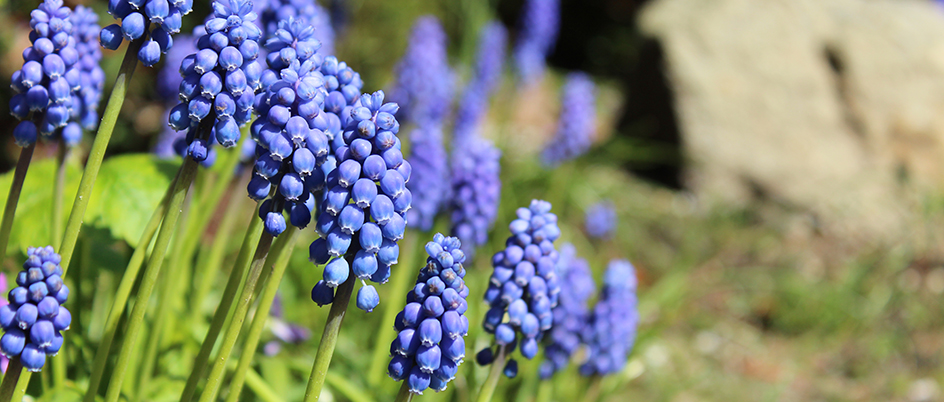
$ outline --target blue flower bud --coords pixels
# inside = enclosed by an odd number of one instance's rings
[[[117,50],[123,41],[121,25],[113,24],[102,29],[100,33],[100,43],[102,47],[111,50]]]
[[[442,340],[442,328],[439,320],[435,318],[425,318],[420,324],[418,328],[418,332],[420,339],[421,345],[430,346],[437,344]]]
[[[513,359],[509,359],[504,368],[503,369],[503,373],[506,377],[511,378],[515,378],[518,372],[518,368],[517,361]]]
[[[407,380],[410,392],[416,394],[422,394],[424,390],[429,387],[431,379],[430,373],[422,370],[418,365],[414,365],[410,372],[409,376]]]
[[[320,306],[332,303],[334,298],[334,291],[333,287],[329,286],[323,279],[314,286],[311,293],[311,297],[314,302]]]
[[[24,368],[31,372],[39,372],[45,363],[46,354],[36,345],[31,342],[24,347],[20,355],[20,361]]]
[[[350,269],[347,261],[343,258],[333,258],[325,267],[323,277],[327,285],[333,288],[345,282],[348,278]]]
[[[388,375],[396,381],[401,381],[407,379],[412,368],[412,360],[406,357],[398,355],[392,356],[392,359],[388,366]]]
[[[270,212],[266,214],[264,222],[264,226],[267,232],[273,236],[277,236],[283,232],[286,228],[286,222],[283,215],[278,212]]]
[[[4,333],[2,337],[0,337],[0,351],[5,357],[10,358],[20,355],[26,345],[27,337],[25,333],[20,328],[4,328]]]
[[[369,284],[360,288],[356,297],[356,306],[366,312],[371,312],[379,303],[379,296],[375,288]]]
[[[353,272],[357,278],[364,279],[368,279],[378,270],[378,265],[376,255],[374,252],[370,252],[362,249],[357,252],[352,262],[351,267]]]

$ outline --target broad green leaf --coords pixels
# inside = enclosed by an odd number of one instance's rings
[[[127,241],[132,247],[136,246],[142,232],[154,210],[160,202],[178,168],[179,163],[161,160],[150,154],[128,154],[109,158],[104,161],[94,188],[86,215],[86,223],[97,227],[109,229],[115,238]]]
[[[52,196],[57,165],[54,157],[41,160],[33,160],[28,170],[19,199],[7,253],[11,255],[20,253],[25,254],[28,247],[33,246],[45,246],[53,243],[52,234]],[[66,182],[64,192],[63,211],[63,226],[68,218],[69,212],[78,187],[81,175],[80,170],[73,164],[68,164],[66,171]],[[0,177],[0,193],[2,197],[1,203],[5,206],[9,193],[14,171],[11,170]]]

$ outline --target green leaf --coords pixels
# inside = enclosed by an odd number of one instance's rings
[[[52,196],[57,165],[54,157],[42,160],[33,159],[24,182],[17,208],[8,249],[8,255],[20,253],[25,254],[28,247],[33,246],[44,246],[53,243],[52,234]],[[63,227],[71,209],[72,203],[76,193],[81,175],[79,168],[73,164],[67,164],[64,194]],[[11,170],[0,177],[0,191],[3,191],[1,201],[4,205],[9,194],[14,172]]]
[[[124,240],[133,247],[137,246],[137,242],[152,213],[160,202],[179,166],[179,161],[172,162],[159,159],[150,154],[128,154],[109,158],[103,163],[92,194],[86,216],[86,223],[97,227],[109,229],[115,238]]]

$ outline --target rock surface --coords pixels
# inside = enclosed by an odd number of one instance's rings
[[[813,214],[824,230],[868,240],[895,241],[920,214],[921,203],[944,188],[944,8],[928,0],[655,0],[639,15],[641,29],[661,44],[680,122],[683,149],[690,163],[686,173],[686,183],[705,199],[745,202],[759,196],[789,208]]]

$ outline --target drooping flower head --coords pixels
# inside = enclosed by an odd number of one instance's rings
[[[596,238],[606,238],[612,236],[618,224],[618,218],[612,202],[607,201],[603,201],[595,204],[587,210],[585,218],[585,229],[590,236]]]
[[[559,260],[555,270],[560,278],[561,290],[557,306],[552,309],[554,324],[545,340],[545,360],[540,367],[539,372],[541,379],[548,379],[556,372],[561,370],[567,365],[572,354],[577,350],[581,343],[581,332],[587,324],[589,319],[589,310],[586,303],[594,293],[595,287],[589,265],[586,260],[577,256],[575,247],[571,243],[566,243],[561,247]]]
[[[19,357],[23,366],[30,371],[40,371],[44,364],[47,356],[55,356],[59,351],[63,343],[62,331],[69,329],[71,322],[71,313],[62,305],[68,300],[69,290],[62,282],[61,256],[56,254],[51,246],[40,248],[28,248],[28,257],[16,279],[17,287],[11,290],[8,295],[9,304],[0,307],[0,325],[5,333],[0,339],[0,352],[8,358]]]
[[[568,74],[561,96],[561,110],[557,130],[554,136],[542,152],[542,161],[547,166],[555,166],[565,161],[578,157],[588,150],[592,142],[592,138],[595,127],[595,86],[589,76],[581,72]]]
[[[582,334],[583,343],[587,345],[587,360],[579,369],[584,376],[613,374],[623,369],[634,344],[639,318],[637,310],[636,288],[637,282],[633,266],[627,260],[613,260],[609,264],[604,277],[604,285],[600,298],[593,309],[589,324],[584,326]]]
[[[339,165],[327,175],[324,198],[319,208],[316,230],[322,237],[310,245],[310,260],[317,264],[324,264],[323,279],[312,288],[312,299],[321,306],[334,301],[334,288],[349,280],[368,279],[376,283],[384,283],[389,279],[391,266],[397,262],[399,254],[398,241],[403,237],[406,225],[405,214],[410,208],[411,199],[406,189],[412,170],[410,163],[403,159],[398,138],[399,124],[395,116],[398,110],[397,103],[384,103],[384,92],[378,91],[372,94],[364,94],[352,105],[341,112],[343,132],[341,138],[342,144],[333,151]],[[357,307],[369,312],[380,303],[375,287],[364,283],[357,293]]]
[[[422,121],[411,131],[410,158],[413,168],[413,178],[408,185],[406,192],[413,200],[413,207],[407,214],[407,219],[409,226],[425,231],[431,230],[434,222],[434,218],[445,205],[451,191],[449,179],[449,170],[446,151],[443,144],[443,136],[440,124]]]
[[[559,255],[552,243],[560,236],[556,215],[550,212],[551,204],[545,201],[533,200],[528,208],[518,208],[517,217],[509,226],[512,236],[506,241],[506,248],[493,256],[494,269],[484,299],[490,306],[484,317],[483,326],[488,333],[494,334],[496,343],[510,354],[520,342],[521,355],[530,360],[538,353],[538,342],[545,331],[551,329],[554,324],[552,308],[556,306],[561,289],[556,269]],[[482,364],[491,364],[493,354],[488,347],[480,352],[476,359]],[[509,359],[504,371],[507,376],[512,377],[517,373],[517,364],[514,359]]]
[[[305,19],[314,29],[314,36],[321,44],[320,54],[327,56],[334,55],[334,43],[335,35],[331,23],[331,18],[329,12],[313,0],[254,0],[255,8],[260,16],[260,25],[265,33],[266,38],[271,37],[278,28],[279,22],[290,18],[299,19]]]
[[[78,5],[70,18],[73,24],[73,30],[75,41],[75,46],[79,59],[76,65],[79,71],[80,89],[73,92],[71,122],[63,129],[62,136],[66,146],[75,146],[81,139],[83,130],[93,130],[97,127],[99,120],[98,109],[104,86],[105,75],[100,65],[102,54],[97,41],[101,28],[98,24],[98,17],[92,9]]]
[[[179,101],[180,86],[182,79],[180,72],[180,65],[184,58],[197,52],[196,39],[206,34],[204,26],[200,25],[194,29],[191,35],[183,34],[177,36],[175,42],[176,46],[172,47],[166,54],[163,67],[158,71],[156,87],[158,96],[165,102],[167,119],[173,107],[177,105]],[[185,153],[187,145],[185,139],[186,133],[176,131],[168,125],[163,125],[163,131],[158,135],[158,139],[151,150],[160,158],[167,159],[184,156],[181,152]],[[211,148],[209,152],[214,155],[215,150]],[[208,160],[216,158],[208,156]],[[179,138],[180,143],[175,145]]]
[[[322,60],[317,54],[320,44],[313,36],[314,29],[303,19],[283,20],[273,37],[266,41],[268,70],[262,76],[263,85],[266,89],[257,105],[259,117],[252,125],[251,132],[258,145],[253,177],[248,184],[249,196],[256,200],[265,200],[259,212],[268,233],[277,236],[287,227],[283,211],[288,212],[290,224],[302,229],[310,223],[315,205],[315,193],[323,189],[326,176],[335,166],[324,166],[330,151],[328,138],[315,121],[322,112],[325,98],[324,77],[317,69]]]
[[[464,314],[468,306],[466,299],[470,291],[463,279],[466,272],[463,266],[466,257],[461,250],[459,239],[437,233],[425,248],[427,255],[426,264],[420,271],[413,289],[407,294],[405,307],[397,316],[394,326],[398,332],[391,346],[392,359],[388,366],[388,374],[396,381],[407,380],[411,393],[422,394],[427,387],[439,391],[445,390],[448,382],[455,378],[458,368],[465,356],[465,344],[464,337],[468,334],[469,320]]]
[[[150,67],[156,64],[160,59],[173,45],[173,35],[179,33],[182,26],[182,17],[192,11],[193,0],[108,0],[108,14],[121,21],[120,25],[114,23],[101,30],[99,39],[102,46],[111,50],[116,50],[124,40],[132,41],[145,38],[137,54],[139,60],[146,66]],[[229,9],[234,12],[223,12],[218,14],[244,15],[250,11],[251,5],[250,0],[216,0],[213,4],[215,10]],[[241,8],[246,11],[239,12]]]
[[[256,91],[262,88],[261,79],[264,68],[258,60],[260,31],[253,22],[257,16],[251,11],[251,3],[247,0],[214,0],[213,5],[213,15],[205,22],[206,33],[197,39],[197,52],[185,57],[180,65],[180,72],[183,77],[179,89],[180,103],[171,110],[168,120],[169,126],[178,131],[186,131],[186,155],[199,162],[207,159],[210,155],[210,147],[214,142],[228,148],[236,145],[240,138],[240,126],[249,122],[252,114]]]
[[[452,160],[452,193],[450,199],[452,228],[451,233],[462,240],[463,250],[467,256],[472,256],[476,247],[484,245],[488,238],[488,234],[496,219],[501,190],[500,171],[500,151],[487,140],[474,135],[453,148]]]
[[[71,9],[62,5],[62,0],[45,0],[31,13],[29,38],[33,45],[23,51],[24,64],[21,69],[14,72],[11,78],[11,86],[16,94],[10,98],[10,113],[21,121],[14,129],[13,133],[16,144],[22,147],[26,147],[36,142],[39,135],[47,139],[52,137],[58,130],[66,126],[73,112],[79,105],[74,105],[74,95],[81,90],[82,78],[81,68],[78,64],[80,57],[73,34],[74,25],[71,18],[72,14]]]
[[[444,119],[449,110],[453,93],[454,77],[448,63],[446,49],[446,35],[438,20],[432,16],[425,16],[418,19],[412,29],[407,50],[395,69],[396,80],[391,96],[402,108],[403,118],[413,122],[424,123],[437,123]]]
[[[501,23],[494,21],[486,25],[482,30],[480,34],[473,75],[466,87],[461,101],[457,107],[454,142],[459,143],[465,138],[479,132],[479,124],[488,107],[489,99],[500,81],[504,62],[507,38],[507,31]]]
[[[514,51],[514,58],[516,70],[522,83],[529,84],[537,80],[543,75],[547,56],[551,53],[556,42],[558,34],[560,21],[560,7],[559,0],[526,0],[519,22],[519,30],[516,40]]]

